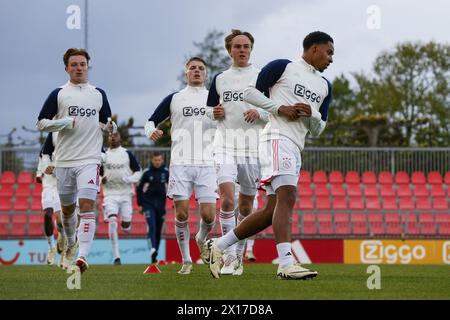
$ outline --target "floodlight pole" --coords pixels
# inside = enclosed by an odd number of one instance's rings
[[[85,32],[84,37],[84,42],[85,40],[84,46],[85,50],[89,52],[88,47],[88,0],[85,0],[84,3],[85,10],[84,21],[85,28],[84,29]]]

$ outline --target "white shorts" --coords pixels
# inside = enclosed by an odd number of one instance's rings
[[[61,206],[59,196],[56,187],[47,187],[47,186],[43,188],[41,195],[41,200],[42,208],[44,209],[49,208],[53,208],[53,212],[61,211]]]
[[[261,184],[268,186],[275,177],[285,175],[294,176],[296,181],[298,181],[301,165],[301,156],[300,151],[296,145],[292,141],[287,138],[282,137],[278,139],[274,139],[260,142],[259,154],[261,166]],[[294,181],[294,178],[290,179]]]
[[[181,197],[188,199],[190,198],[193,190],[197,199],[217,199],[217,193],[216,176],[214,168],[210,166],[195,166],[171,165],[169,169],[170,174],[169,179],[167,195],[169,198],[173,198],[174,196]]]
[[[132,208],[132,195],[109,195],[104,197],[103,203],[104,211],[104,219],[107,223],[109,217],[112,215],[117,215],[121,214],[122,218],[122,221],[127,222],[131,222],[132,218],[133,209]]]
[[[99,176],[100,164],[88,164],[80,166],[67,168],[61,167],[56,167],[57,189],[60,195],[66,195],[75,194],[81,189],[90,189],[95,190],[99,193],[100,183],[100,174]]]
[[[230,182],[234,183],[238,182],[240,186],[240,193],[245,195],[254,196],[256,193],[259,181],[261,176],[260,173],[260,165],[257,158],[243,157],[238,157],[225,153],[219,153],[214,155],[217,178],[217,184],[219,185],[223,183]]]

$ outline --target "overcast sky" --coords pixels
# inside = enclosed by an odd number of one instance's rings
[[[408,41],[436,41],[450,44],[450,1],[440,0],[421,1],[417,0],[383,1],[349,0],[340,1],[324,0],[315,1],[289,0],[268,1],[264,0],[185,0],[88,0],[88,47],[91,58],[90,83],[106,90],[113,113],[117,113],[122,121],[133,115],[136,125],[143,125],[158,104],[166,95],[179,88],[177,78],[183,65],[185,56],[196,51],[192,43],[202,41],[209,30],[216,29],[227,32],[233,27],[251,32],[256,40],[251,62],[260,68],[273,59],[282,58],[295,59],[300,56],[302,39],[308,33],[317,29],[327,32],[334,38],[335,46],[334,62],[323,75],[330,80],[342,73],[348,75],[355,71],[364,71],[369,74],[375,57],[385,50],[392,50],[396,43]],[[67,79],[62,60],[65,50],[70,47],[83,47],[85,42],[84,22],[85,0],[0,0],[0,106],[2,113],[0,120],[0,135],[7,134],[14,126],[19,129],[15,136],[28,136],[19,128],[23,125],[34,129],[37,116],[46,97],[55,88],[65,83]],[[73,16],[66,11],[72,5],[78,6],[82,17],[80,29],[69,29],[66,22]],[[0,144],[6,141],[6,137],[0,137]]]

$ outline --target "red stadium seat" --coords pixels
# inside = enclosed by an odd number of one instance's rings
[[[400,198],[399,203],[399,209],[402,210],[411,210],[415,209],[414,203],[412,199],[410,198]]]
[[[395,197],[384,197],[381,202],[383,211],[384,210],[397,210],[398,208],[397,202]]]
[[[25,184],[30,185],[33,181],[33,177],[31,172],[23,171],[21,172],[20,172],[17,178],[17,183],[20,184]]]
[[[444,179],[444,183],[448,186],[450,186],[450,171],[449,171],[445,173]]]
[[[411,181],[414,185],[419,186],[417,185],[422,185],[426,184],[426,178],[424,173],[420,171],[415,171],[417,172],[413,172],[411,177]]]
[[[449,209],[448,202],[447,198],[445,197],[435,197],[433,200],[433,209],[436,210],[447,210]]]
[[[331,209],[331,205],[328,196],[325,196],[321,197],[317,197],[316,200],[316,205],[315,207],[320,210],[329,210]]]
[[[386,224],[387,223],[400,223],[400,215],[397,213],[386,213],[384,216]]]
[[[427,197],[429,196],[429,192],[427,187],[424,183],[423,185],[415,185],[414,192],[414,196],[417,197]]]
[[[448,224],[444,224],[439,226],[439,233],[437,233],[441,236],[450,237],[450,223]]]
[[[300,182],[300,183],[298,186],[298,192],[299,196],[307,196],[309,197],[313,195],[313,191],[311,188],[311,184],[309,183],[304,183]]]
[[[403,233],[402,226],[400,223],[387,223],[386,228],[386,234],[389,235],[394,235],[399,236]]]
[[[364,206],[363,201],[361,197],[354,197],[349,199],[349,209],[352,210],[363,210],[364,208]]]
[[[304,223],[303,226],[303,235],[309,236],[310,235],[316,235],[317,233],[317,229],[315,224],[313,223]]]
[[[359,183],[357,184],[348,184],[347,187],[347,195],[350,197],[362,197],[362,193],[361,188]]]
[[[133,222],[133,224],[146,224],[146,220],[144,215],[139,213],[137,214],[133,214],[132,220]]]
[[[309,197],[300,197],[298,201],[299,207],[302,210],[312,210],[314,209],[314,205],[312,199]]]
[[[432,213],[419,213],[419,223],[423,224],[434,223],[434,218]]]
[[[350,220],[349,214],[345,213],[336,213],[334,217],[335,222],[338,223],[348,224]]]
[[[44,227],[42,223],[30,223],[28,227],[28,232],[26,233],[30,236],[43,236],[45,235],[44,231]]]
[[[371,210],[381,210],[380,202],[378,197],[367,197],[366,202],[366,206],[365,204],[366,209]]]
[[[368,212],[367,218],[368,222],[372,224],[373,223],[377,223],[382,224],[383,222],[383,214],[381,213],[370,212],[369,214]]]
[[[317,216],[317,221],[320,223],[332,223],[332,214],[330,213],[318,213]]]
[[[171,199],[167,199],[166,202],[165,209],[168,210],[173,210],[174,208],[173,200]],[[216,208],[220,208],[220,204],[219,206]]]
[[[435,222],[439,224],[450,224],[450,213],[436,213],[435,216]]]
[[[375,196],[378,197],[379,195],[378,189],[376,185],[374,184],[372,185],[365,185],[364,189],[364,193],[366,197],[371,197]]]
[[[403,171],[397,171],[395,175],[394,180],[397,185],[400,185],[409,184],[409,177],[408,173],[407,173]]]
[[[0,214],[0,225],[6,225],[10,223],[10,215],[8,214]]]
[[[31,214],[28,219],[30,224],[34,223],[39,224],[43,224],[44,222],[44,215],[42,214]]]
[[[319,232],[317,232],[321,235],[332,235],[334,233],[333,229],[333,225],[331,223],[323,222],[324,223],[319,223]]]
[[[402,185],[398,185],[397,196],[400,197],[412,197],[412,190],[410,186],[406,184]]]
[[[445,191],[442,184],[438,184],[434,185],[431,185],[431,196],[434,197],[444,197],[446,196]]]
[[[328,179],[326,174],[325,171],[319,170],[320,171],[315,171],[313,175],[313,182],[316,184],[324,184],[328,183]]]
[[[43,210],[42,206],[41,197],[39,196],[37,197],[32,197],[32,200],[30,209],[33,211],[41,211]]]
[[[33,197],[38,196],[40,197],[41,196],[43,187],[42,184],[36,183],[33,184],[33,188],[32,195]]]
[[[14,204],[13,209],[13,210],[17,212],[18,211],[26,211],[29,209],[29,205],[28,198],[26,197],[17,197]]]
[[[392,176],[390,172],[385,171],[381,171],[378,176],[378,180],[379,184],[386,185],[391,185],[393,182]]]
[[[0,212],[3,211],[8,212],[12,210],[12,202],[10,197],[0,197]]]
[[[436,171],[431,171],[433,172],[429,172],[428,175],[427,179],[429,184],[441,184],[443,183],[441,174],[440,173]]]
[[[341,186],[344,182],[344,178],[341,171],[331,171],[329,176],[329,180],[330,184],[341,184]]]
[[[346,223],[336,223],[335,226],[335,234],[338,235],[350,235],[351,233],[351,231],[350,224]]]
[[[346,192],[344,187],[343,184],[332,184],[331,187],[331,195],[334,197],[342,197],[346,195]]]
[[[299,179],[299,183],[305,183],[310,184],[312,180],[311,179],[311,175],[309,171],[301,170],[300,173]]]
[[[395,192],[394,188],[392,184],[384,184],[386,185],[381,185],[380,195],[383,197],[393,197],[395,196]]]
[[[15,236],[25,236],[26,232],[26,224],[24,223],[17,223],[12,225],[12,228],[10,232],[10,235]]]
[[[371,185],[376,184],[377,180],[376,175],[373,171],[367,171],[362,174],[362,183],[366,185]]]
[[[31,192],[29,185],[19,185],[15,193],[16,197],[26,197],[30,196]]]
[[[9,198],[13,197],[13,196],[15,192],[14,188],[12,184],[3,184],[0,190],[0,197],[5,198]]]
[[[420,230],[419,226],[415,223],[409,223],[405,225],[406,227],[405,234],[410,235],[418,235],[420,234]]]
[[[360,176],[358,172],[354,171],[348,171],[346,174],[345,178],[345,182],[349,185],[358,184],[359,186],[360,182]]]
[[[412,223],[416,224],[418,222],[417,215],[415,213],[409,212],[407,213],[403,213],[400,215],[401,219],[401,223]]]
[[[374,235],[381,235],[385,234],[385,232],[384,227],[382,223],[370,223],[370,233]]]
[[[311,213],[304,213],[303,212],[302,217],[303,224],[308,223],[315,223],[315,216],[316,218],[315,214]]]
[[[353,213],[350,215],[350,219],[353,224],[358,223],[365,223],[366,221],[366,214],[362,213]]]
[[[368,229],[366,223],[355,223],[353,224],[352,233],[355,235],[367,235],[368,233]]]
[[[432,205],[430,199],[427,197],[420,197],[416,199],[416,209],[421,210],[430,210],[432,209]]]
[[[3,185],[10,184],[10,185],[15,183],[16,182],[16,178],[14,172],[10,171],[6,171],[2,173],[0,179],[0,184]]]
[[[315,186],[314,193],[316,197],[323,196],[329,197],[329,191],[326,184],[316,184]]]
[[[434,236],[437,234],[436,225],[433,223],[428,223],[426,224],[422,224],[422,226],[420,230],[420,234],[428,236]]]
[[[2,237],[7,236],[9,232],[9,228],[7,224],[0,224],[0,237]]]
[[[335,197],[333,202],[332,203],[332,209],[335,210],[344,210],[348,209],[348,207],[347,202],[345,197]]]

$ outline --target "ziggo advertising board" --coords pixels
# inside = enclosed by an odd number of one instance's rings
[[[353,264],[443,264],[450,264],[450,241],[442,240],[344,240],[344,263]]]

